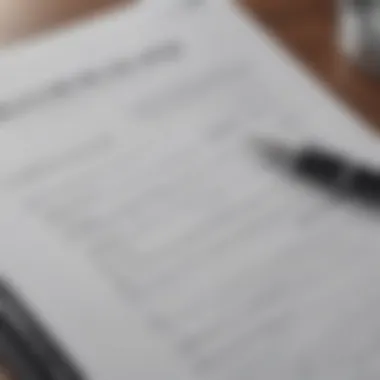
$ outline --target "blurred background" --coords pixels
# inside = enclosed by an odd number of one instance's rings
[[[247,12],[261,19],[286,45],[303,62],[328,86],[351,106],[369,120],[380,130],[380,81],[356,68],[341,55],[337,42],[337,0],[241,0],[240,5],[246,8]],[[94,17],[110,7],[117,6],[132,2],[127,0],[0,0],[0,42],[3,46],[26,38],[30,38],[55,27],[61,27],[84,18]]]

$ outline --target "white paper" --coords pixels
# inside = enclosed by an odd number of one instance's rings
[[[379,374],[377,336],[380,330],[378,299],[379,236],[376,217],[266,167],[250,142],[257,135],[267,134],[299,143],[313,141],[347,153],[371,164],[380,162],[379,146],[361,122],[333,99],[255,25],[251,25],[239,11],[226,2],[201,1],[173,16],[167,2],[153,23],[153,10],[138,8],[56,36],[35,45],[14,48],[0,59],[1,183],[3,196],[0,220],[0,269],[19,289],[91,379],[277,379],[370,379]]]

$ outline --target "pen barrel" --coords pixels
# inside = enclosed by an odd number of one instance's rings
[[[299,157],[296,161],[295,166],[296,173],[307,180],[322,186],[332,188],[340,192],[344,195],[356,198],[363,202],[380,205],[380,172],[374,168],[352,164],[352,163],[343,157],[316,150],[306,149]]]
[[[357,167],[352,170],[352,175],[348,179],[348,188],[349,194],[364,201],[368,203],[380,205],[380,174],[377,170],[369,168],[361,167]]]
[[[360,67],[373,74],[380,75],[380,0],[339,0],[337,9],[338,19],[338,44],[344,56]]]

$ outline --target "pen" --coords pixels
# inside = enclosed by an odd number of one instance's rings
[[[378,203],[380,206],[380,171],[365,165],[358,163],[352,161],[343,155],[338,154],[318,146],[308,146],[300,148],[290,147],[272,140],[258,140],[256,144],[263,155],[270,162],[287,170],[299,177],[317,185],[338,191],[344,195],[350,196],[367,203]]]

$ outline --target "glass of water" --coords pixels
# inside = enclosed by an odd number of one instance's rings
[[[338,15],[339,19],[338,28],[338,36],[339,44],[343,54],[350,59],[356,64],[370,72],[380,75],[380,0],[338,0]]]

